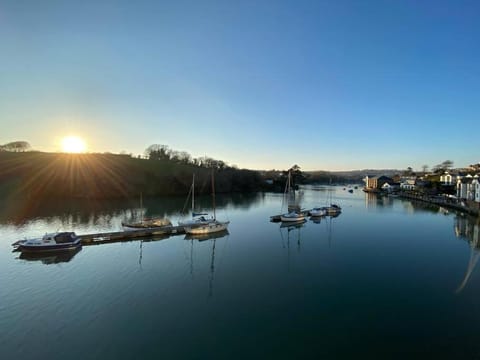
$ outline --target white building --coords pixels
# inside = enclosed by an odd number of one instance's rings
[[[459,176],[457,178],[457,197],[463,199],[471,200],[475,201],[480,202],[480,194],[479,179],[478,175],[473,176],[469,174],[463,177]]]
[[[440,177],[440,182],[445,185],[453,185],[454,183],[453,176],[447,171],[442,175]]]
[[[401,190],[405,190],[410,191],[415,189],[415,179],[405,179],[400,182],[400,188]]]
[[[479,202],[480,204],[480,180],[478,175],[475,175],[473,180],[472,183],[472,184],[474,188],[474,201]]]

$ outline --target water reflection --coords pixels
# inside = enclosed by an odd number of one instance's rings
[[[462,291],[468,282],[475,267],[479,259],[480,255],[480,244],[479,240],[480,228],[480,219],[469,216],[462,216],[456,215],[454,222],[454,226],[455,234],[458,238],[466,240],[470,246],[470,255],[469,260],[465,274],[464,278],[458,287],[456,291],[458,293]]]
[[[286,223],[284,222],[280,224],[280,231],[282,242],[282,247],[287,249],[289,254],[290,247],[291,233],[295,233],[297,242],[297,248],[300,252],[301,244],[301,230],[304,226],[307,220],[297,222],[293,223]]]
[[[141,208],[139,199],[108,200],[100,199],[91,200],[77,199],[70,200],[56,199],[40,202],[29,199],[4,199],[0,204],[0,224],[11,224],[17,226],[25,226],[28,222],[41,219],[48,225],[59,226],[66,229],[71,228],[73,224],[83,224],[89,226],[102,226],[112,228],[120,227],[121,220],[135,218],[140,214],[149,217],[175,217],[181,214],[185,200],[185,197],[167,197],[143,198]],[[248,209],[264,201],[264,193],[218,195],[216,201],[217,211],[232,209]],[[207,196],[200,196],[195,200],[199,210],[209,211],[211,207],[211,198]]]
[[[194,242],[196,241],[200,243],[208,240],[212,241],[211,256],[209,271],[209,284],[208,297],[212,297],[213,295],[214,276],[215,270],[215,255],[216,241],[223,238],[229,235],[228,229],[223,231],[207,234],[188,234],[185,236],[185,240],[189,240],[191,242],[190,251],[190,274],[193,279],[194,272]]]
[[[382,194],[370,193],[365,193],[365,207],[368,209],[374,209],[378,207],[391,207],[393,206],[394,198],[386,196]]]
[[[81,248],[71,251],[67,251],[52,253],[20,253],[18,259],[29,261],[35,261],[40,262],[46,265],[64,263],[71,261],[75,255],[81,251]]]

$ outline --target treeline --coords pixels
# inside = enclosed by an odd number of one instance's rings
[[[156,144],[151,145],[145,150],[144,154],[147,159],[156,161],[161,160],[165,161],[169,161],[180,164],[192,165],[197,167],[210,168],[222,170],[230,168],[236,169],[236,166],[229,166],[226,162],[208,157],[204,157],[194,158],[187,152],[183,151],[179,151],[171,149],[166,145]]]
[[[196,177],[196,192],[207,194],[211,193],[211,174],[214,173],[216,192],[250,192],[263,190],[264,181],[257,171],[239,169],[227,166],[224,162],[180,162],[177,157],[139,159],[128,155],[112,154],[74,154],[31,152],[10,152],[2,151],[0,155],[0,196],[20,196],[34,198],[58,197],[63,198],[125,198],[138,197],[141,193],[145,196],[168,195],[186,195],[191,185],[193,173]]]

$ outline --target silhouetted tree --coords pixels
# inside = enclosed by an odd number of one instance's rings
[[[29,150],[31,147],[29,143],[25,141],[14,141],[1,146],[0,145],[0,150],[6,151],[17,152],[23,152]]]
[[[170,151],[167,145],[153,144],[148,147],[144,152],[146,157],[151,160],[169,160],[170,158]]]

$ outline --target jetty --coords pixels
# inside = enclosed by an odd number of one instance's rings
[[[108,243],[125,241],[129,241],[137,239],[154,238],[167,238],[173,235],[179,235],[186,234],[184,226],[178,226],[168,225],[163,227],[148,228],[136,230],[109,232],[86,234],[77,234],[77,236],[81,238],[82,245],[91,245]]]

